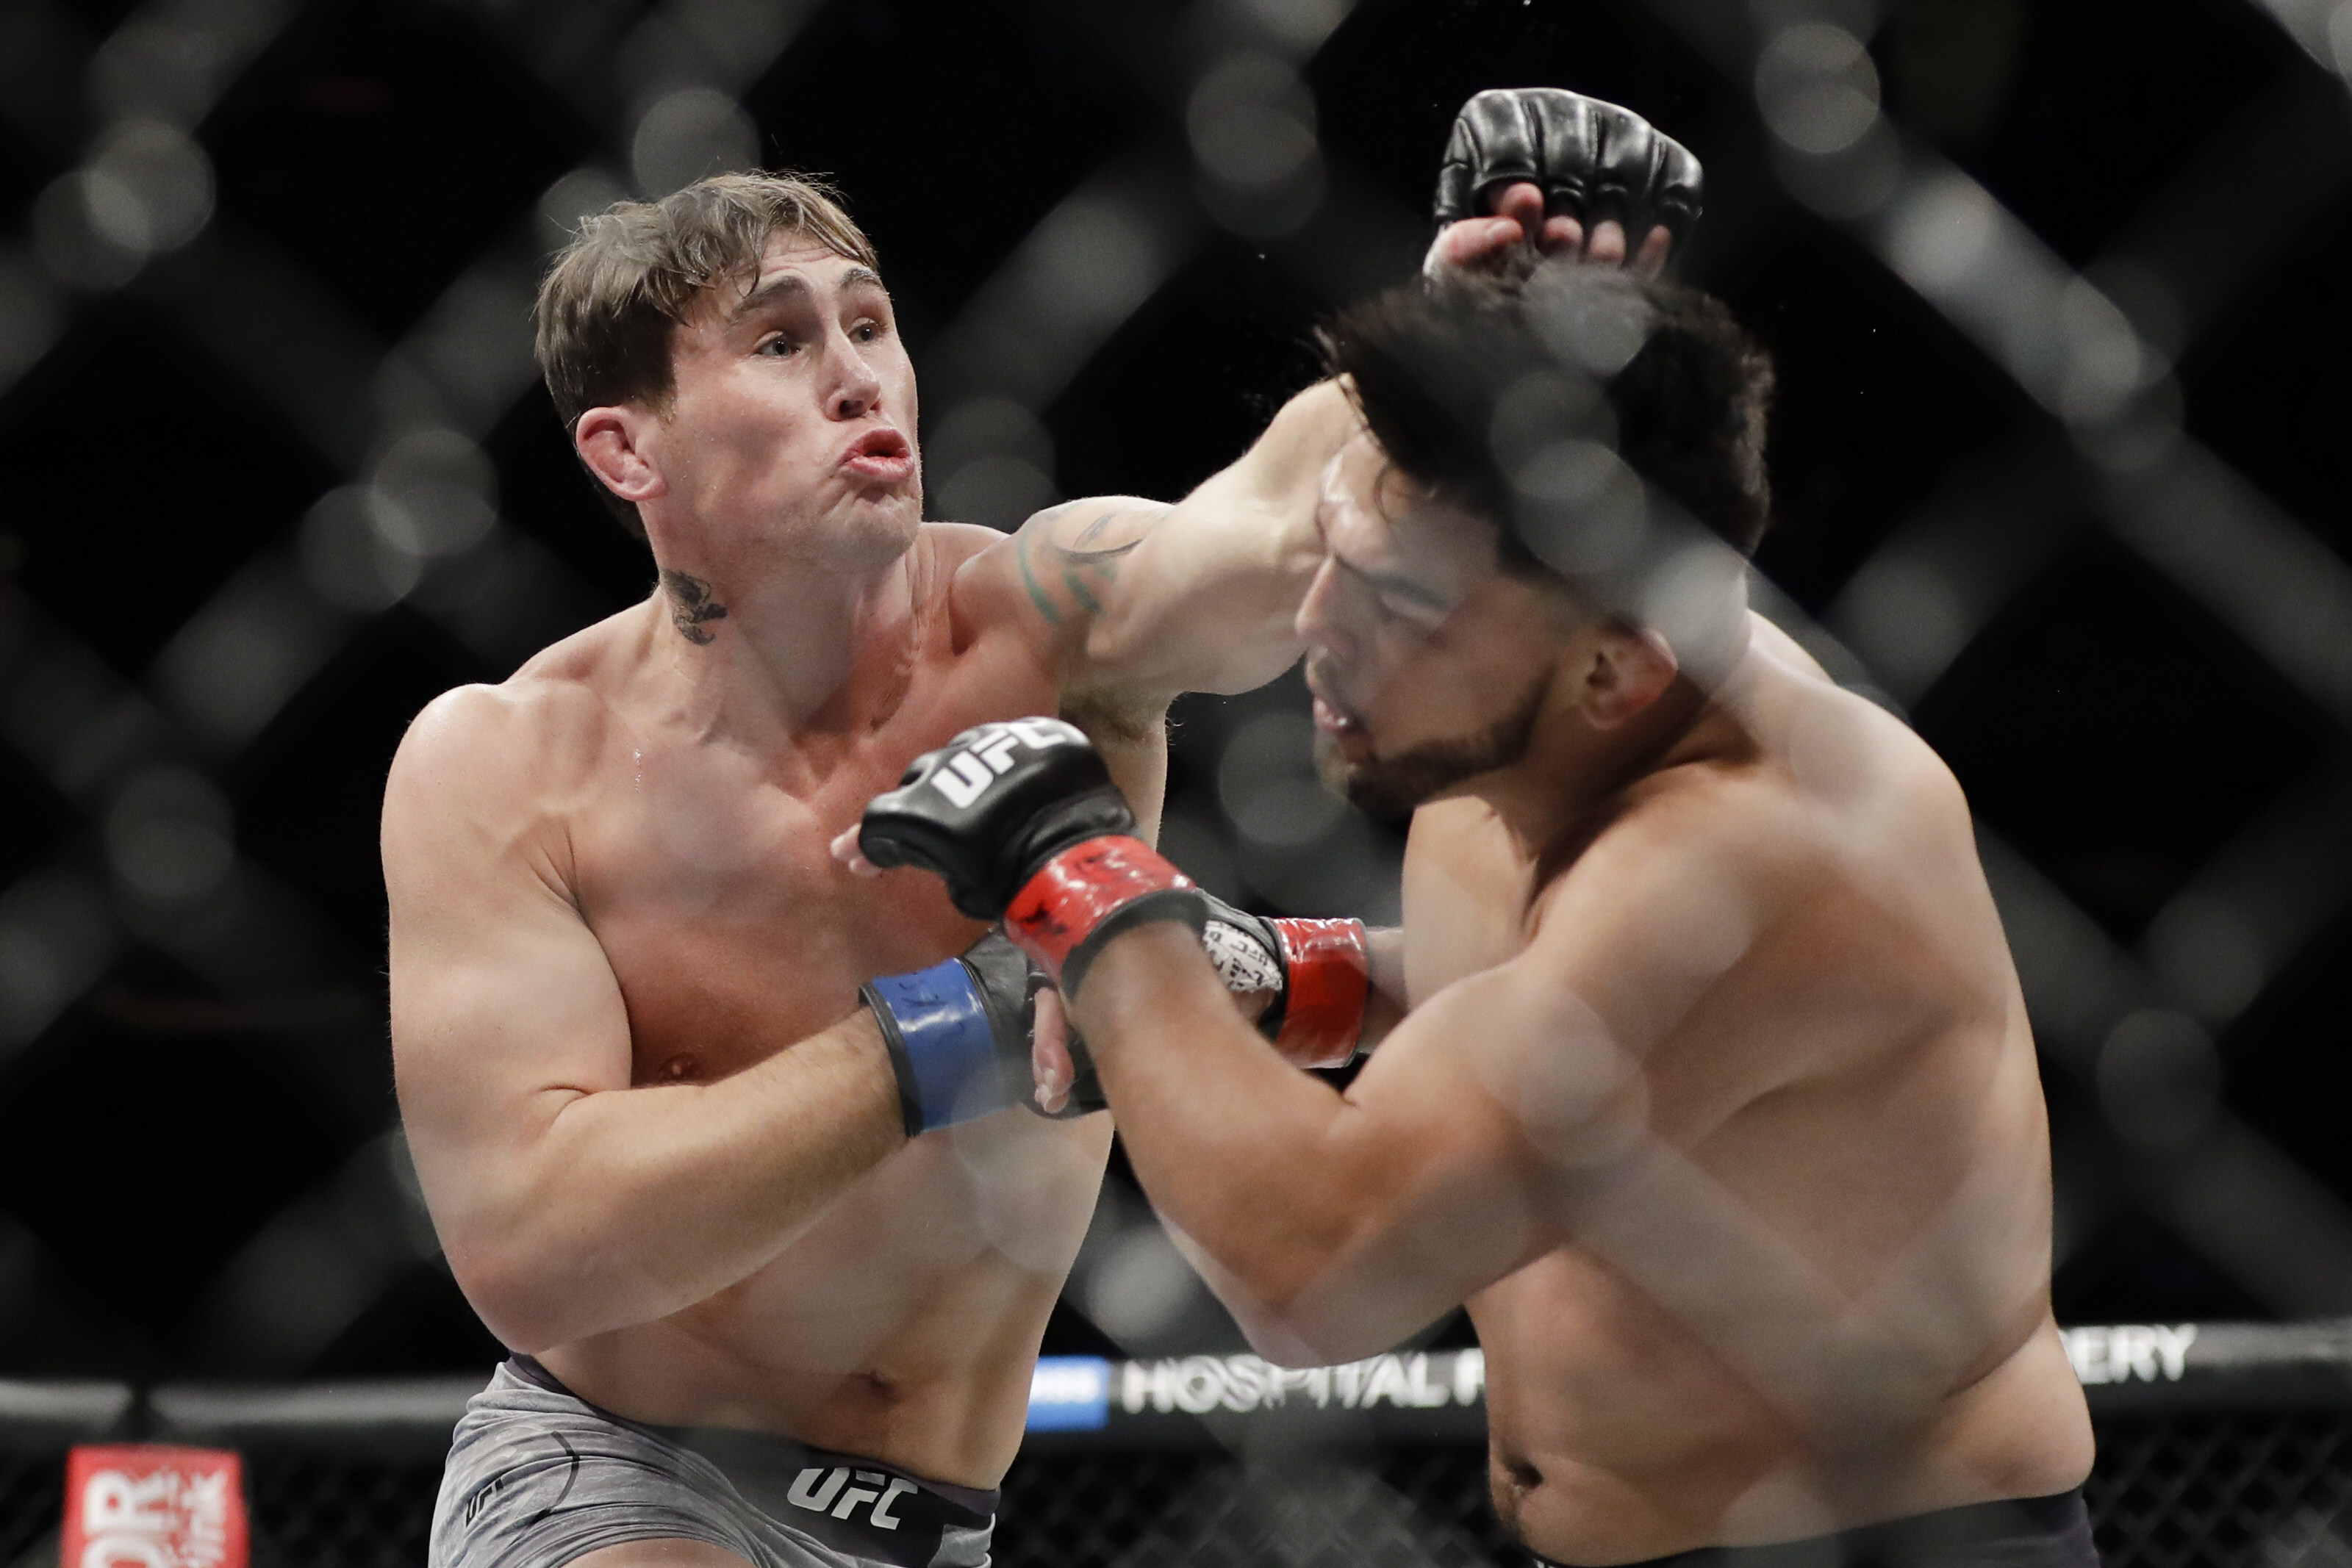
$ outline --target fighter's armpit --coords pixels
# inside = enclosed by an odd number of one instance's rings
[[[1116,582],[1125,559],[1172,509],[1171,505],[1126,497],[1073,501],[1034,515],[1014,538],[1013,547],[1022,585],[1031,604],[1050,626],[1079,626],[1102,612],[1101,591]]]

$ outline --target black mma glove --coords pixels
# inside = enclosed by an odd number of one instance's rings
[[[991,932],[961,956],[927,968],[871,980],[859,992],[877,1018],[894,1068],[908,1136],[1023,1104],[1043,1115],[1034,1095],[1031,1054],[1035,995],[1050,984],[1043,971],[1002,935]],[[1076,1075],[1066,1107],[1054,1115],[1065,1118],[1104,1108],[1105,1102],[1082,1041],[1073,1035],[1069,1043]]]
[[[1599,223],[1613,218],[1624,228],[1631,252],[1638,252],[1653,226],[1664,226],[1678,249],[1701,212],[1702,167],[1687,150],[1626,109],[1557,88],[1491,89],[1473,96],[1459,112],[1441,163],[1433,211],[1438,226],[1486,214],[1487,193],[1512,183],[1529,182],[1545,192],[1546,215],[1573,217],[1590,233]]]
[[[955,906],[979,919],[1003,919],[1004,933],[1051,976],[1066,994],[1074,994],[1092,956],[1110,935],[1141,920],[1171,919],[1200,932],[1206,917],[1204,896],[1178,870],[1131,834],[1135,821],[1098,755],[1074,726],[1043,717],[979,726],[914,762],[897,789],[872,800],[860,824],[859,849],[877,866],[919,865],[943,877]]]
[[[1275,995],[1256,1026],[1286,1059],[1303,1069],[1339,1067],[1352,1060],[1361,1037],[1370,987],[1368,936],[1361,921],[1259,917],[1203,894],[1209,910],[1202,944],[1229,990],[1238,993],[1270,991]]]

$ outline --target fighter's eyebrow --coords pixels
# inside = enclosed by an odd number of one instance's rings
[[[730,311],[729,320],[737,322],[758,313],[786,298],[806,296],[811,292],[808,282],[798,274],[785,273],[760,285],[746,294]]]
[[[739,322],[769,308],[783,298],[807,296],[812,292],[808,281],[798,273],[784,273],[753,288],[730,311],[730,322]],[[887,292],[878,274],[864,266],[853,266],[841,276],[840,287],[845,289],[855,287],[869,287]]]
[[[1343,570],[1371,587],[1378,593],[1401,599],[1441,613],[1450,612],[1452,606],[1449,601],[1436,591],[1409,577],[1370,570],[1348,559],[1335,549],[1331,557]]]

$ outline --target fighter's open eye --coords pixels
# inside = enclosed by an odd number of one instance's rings
[[[851,329],[850,334],[855,340],[861,344],[869,344],[878,340],[885,330],[878,321],[866,320],[856,323]]]
[[[788,336],[781,333],[762,340],[755,346],[754,353],[780,358],[789,357],[797,350],[798,345]]]

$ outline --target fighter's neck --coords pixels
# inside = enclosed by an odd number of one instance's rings
[[[928,555],[919,543],[886,564],[850,570],[793,562],[664,564],[649,609],[667,622],[653,637],[658,664],[677,692],[680,719],[700,731],[729,736],[761,748],[817,735],[855,733],[877,724],[904,695],[917,646]]]

